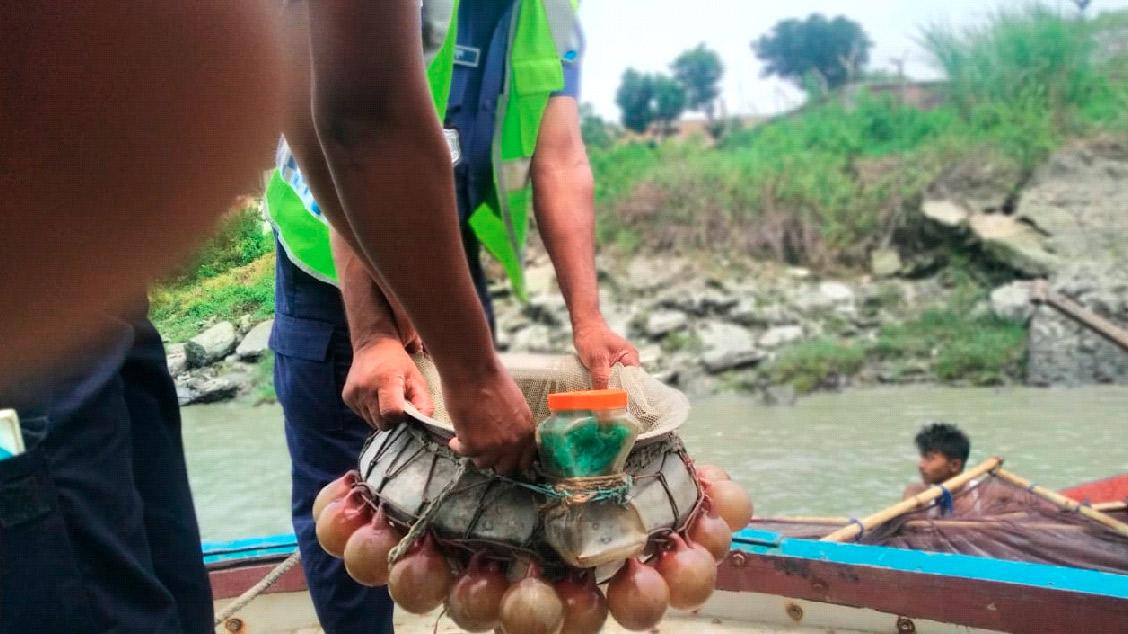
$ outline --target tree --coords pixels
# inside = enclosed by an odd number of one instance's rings
[[[674,76],[685,89],[686,108],[703,112],[709,121],[713,120],[715,103],[719,93],[719,83],[724,71],[719,55],[701,43],[696,48],[685,51],[676,58],[671,67]]]
[[[640,73],[631,67],[624,72],[621,83],[616,95],[616,102],[622,113],[622,122],[625,127],[640,133],[645,132],[654,118],[654,111],[652,105],[654,94],[653,80],[651,76]]]
[[[862,70],[869,60],[869,53],[872,43],[859,24],[841,15],[831,20],[820,14],[811,14],[806,20],[788,19],[777,23],[770,32],[752,43],[752,47],[759,59],[765,62],[764,76],[775,75],[793,82],[802,87],[813,78],[824,91],[840,87]]]
[[[672,128],[672,123],[679,119],[686,106],[687,100],[687,92],[681,83],[669,76],[659,74],[650,78],[653,92],[653,120],[658,123],[663,134],[669,134]]]

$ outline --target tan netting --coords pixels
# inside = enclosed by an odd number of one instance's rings
[[[628,394],[628,413],[642,429],[638,440],[651,439],[676,430],[688,418],[689,402],[683,393],[656,380],[640,368],[617,365],[612,368],[610,387],[624,389]],[[548,418],[547,397],[549,393],[591,389],[590,375],[575,355],[515,354],[502,354],[503,363],[523,393],[533,413],[535,422]],[[415,361],[428,383],[435,406],[435,413],[430,417],[417,416],[421,421],[450,432],[454,431],[442,399],[442,389],[437,370],[430,358],[424,355],[415,355]]]
[[[542,483],[516,481],[481,472],[451,452],[443,438],[453,435],[453,427],[443,404],[441,384],[431,359],[418,354],[415,360],[429,385],[437,410],[428,418],[408,409],[426,428],[406,424],[372,435],[361,454],[358,467],[373,497],[381,503],[392,520],[416,533],[427,529],[449,548],[473,551],[488,547],[497,552],[535,556],[553,570],[567,562],[589,568],[623,556],[613,547],[646,546],[649,536],[684,527],[702,495],[693,477],[692,466],[675,431],[687,419],[689,407],[687,397],[634,367],[615,366],[609,384],[628,391],[628,413],[642,430],[626,462],[629,488],[623,501],[570,506],[549,498]],[[547,397],[549,393],[591,389],[590,375],[575,356],[516,354],[501,357],[527,400],[538,423],[549,415]]]

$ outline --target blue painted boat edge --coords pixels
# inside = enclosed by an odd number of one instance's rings
[[[890,569],[916,573],[1000,582],[1128,599],[1128,575],[1124,575],[1070,567],[995,559],[961,554],[941,553],[868,545],[828,542],[807,539],[781,538],[778,534],[746,528],[734,534],[733,548],[753,553]]]
[[[231,540],[204,540],[201,545],[205,564],[210,564],[234,560],[276,556],[287,556],[297,549],[297,542],[294,534],[289,533]]]
[[[994,559],[960,554],[940,553],[867,545],[839,543],[805,539],[785,538],[774,532],[752,529],[746,529],[733,534],[733,549],[758,554],[798,558],[891,569],[908,572],[1000,582],[1109,596],[1128,599],[1128,576],[1069,567]],[[206,541],[202,544],[205,564],[243,559],[288,555],[296,549],[296,538],[292,533],[224,541]]]

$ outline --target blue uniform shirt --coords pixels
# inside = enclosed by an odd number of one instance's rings
[[[455,170],[458,186],[460,216],[463,221],[490,195],[493,186],[491,152],[498,102],[507,70],[508,31],[516,4],[516,0],[478,0],[472,3],[462,3],[458,17],[457,47],[449,101],[444,124],[459,131],[462,160]],[[570,96],[579,99],[580,56],[573,61],[562,61],[565,79],[564,88],[553,96]]]
[[[464,249],[467,255],[469,271],[484,309],[492,326],[492,309],[485,276],[478,257],[479,243],[466,221],[476,208],[493,192],[491,149],[499,97],[507,71],[509,30],[517,0],[476,0],[462,3],[458,15],[458,47],[444,126],[459,132],[462,160],[454,169],[457,203]],[[327,284],[302,284],[296,268],[282,266],[281,257],[277,282],[277,312],[288,315],[306,316],[336,324],[343,324],[344,318],[339,299],[329,301],[336,291]],[[281,138],[276,155],[276,166],[313,215],[324,221],[316,202],[285,140]],[[573,61],[560,60],[564,71],[565,86],[553,96],[570,96],[579,99],[580,55]]]

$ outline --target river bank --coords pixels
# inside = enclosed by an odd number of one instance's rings
[[[962,273],[952,272],[923,280],[875,279],[871,276],[828,278],[807,269],[754,261],[716,260],[704,257],[599,257],[602,308],[613,329],[626,335],[638,348],[645,368],[660,378],[696,396],[728,392],[764,394],[765,398],[788,402],[798,394],[853,385],[933,383],[964,385],[1000,385],[1022,383],[1025,331],[1021,321],[1011,319]],[[168,344],[170,370],[176,378],[182,404],[222,401],[241,395],[269,395],[270,353],[266,349],[271,323],[244,315],[235,321],[218,321],[184,342]],[[571,351],[571,326],[550,262],[543,252],[533,251],[527,270],[529,299],[520,303],[502,283],[492,288],[498,348],[503,351],[565,353]]]

